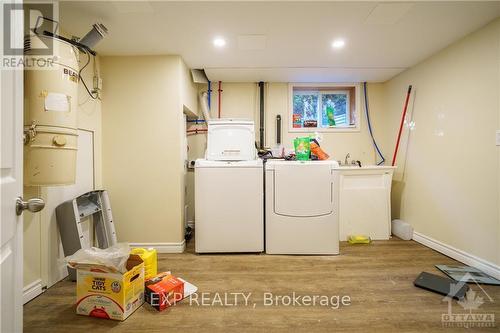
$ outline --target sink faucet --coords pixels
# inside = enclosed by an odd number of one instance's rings
[[[345,156],[344,164],[347,165],[349,164],[348,160],[351,156],[350,157],[350,153],[346,153],[348,154]]]

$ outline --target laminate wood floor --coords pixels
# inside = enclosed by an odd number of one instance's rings
[[[192,239],[188,244],[186,252],[182,254],[159,254],[159,271],[171,270],[174,275],[184,278],[198,287],[198,302],[186,299],[163,312],[157,312],[146,303],[124,322],[119,322],[75,315],[75,283],[68,281],[61,281],[24,306],[24,332],[74,333],[81,332],[250,332],[317,332],[337,331],[368,332],[412,332],[499,331],[500,303],[500,287],[482,286],[493,302],[476,286],[471,287],[484,302],[477,310],[465,310],[456,301],[452,301],[452,313],[471,314],[483,313],[495,315],[496,328],[459,328],[442,326],[442,315],[447,313],[448,305],[440,295],[414,287],[412,283],[421,270],[442,275],[433,265],[438,264],[459,264],[453,260],[415,242],[392,239],[388,241],[376,241],[369,245],[352,245],[342,242],[340,256],[288,256],[244,254],[195,255]],[[287,304],[294,292],[305,299],[316,296],[317,305],[313,306]],[[350,304],[335,309],[336,296],[350,296]],[[247,304],[241,294],[235,306],[234,297],[233,293],[244,293],[248,298]],[[331,306],[325,306],[325,297],[329,297]],[[269,305],[269,295],[273,294],[273,305]],[[228,303],[222,305],[218,298],[223,302],[226,294]],[[275,298],[285,296],[278,305]]]

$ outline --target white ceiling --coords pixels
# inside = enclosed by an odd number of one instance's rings
[[[104,22],[110,33],[96,48],[101,55],[135,55],[180,54],[191,68],[205,68],[210,79],[226,81],[337,82],[373,81],[384,81],[421,61],[453,42],[500,16],[500,2],[412,2],[400,3],[354,2],[263,2],[259,1],[241,2],[209,2],[191,1],[175,2],[154,1],[128,2],[70,1],[60,3],[60,20],[64,31],[77,36],[83,36],[96,21]],[[215,36],[223,36],[228,43],[223,49],[217,49],[211,44]],[[345,38],[346,46],[341,50],[333,50],[330,43],[337,38]]]

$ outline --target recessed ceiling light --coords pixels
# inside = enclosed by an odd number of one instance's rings
[[[332,42],[332,48],[339,49],[343,48],[345,45],[345,41],[342,39],[337,39]]]
[[[220,48],[225,46],[226,44],[226,43],[225,39],[221,37],[218,37],[213,40],[213,44],[215,47],[219,47]]]

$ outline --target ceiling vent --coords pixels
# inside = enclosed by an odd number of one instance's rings
[[[411,3],[383,3],[377,5],[370,13],[366,19],[364,24],[373,25],[389,25],[398,23],[412,8],[415,5]]]

